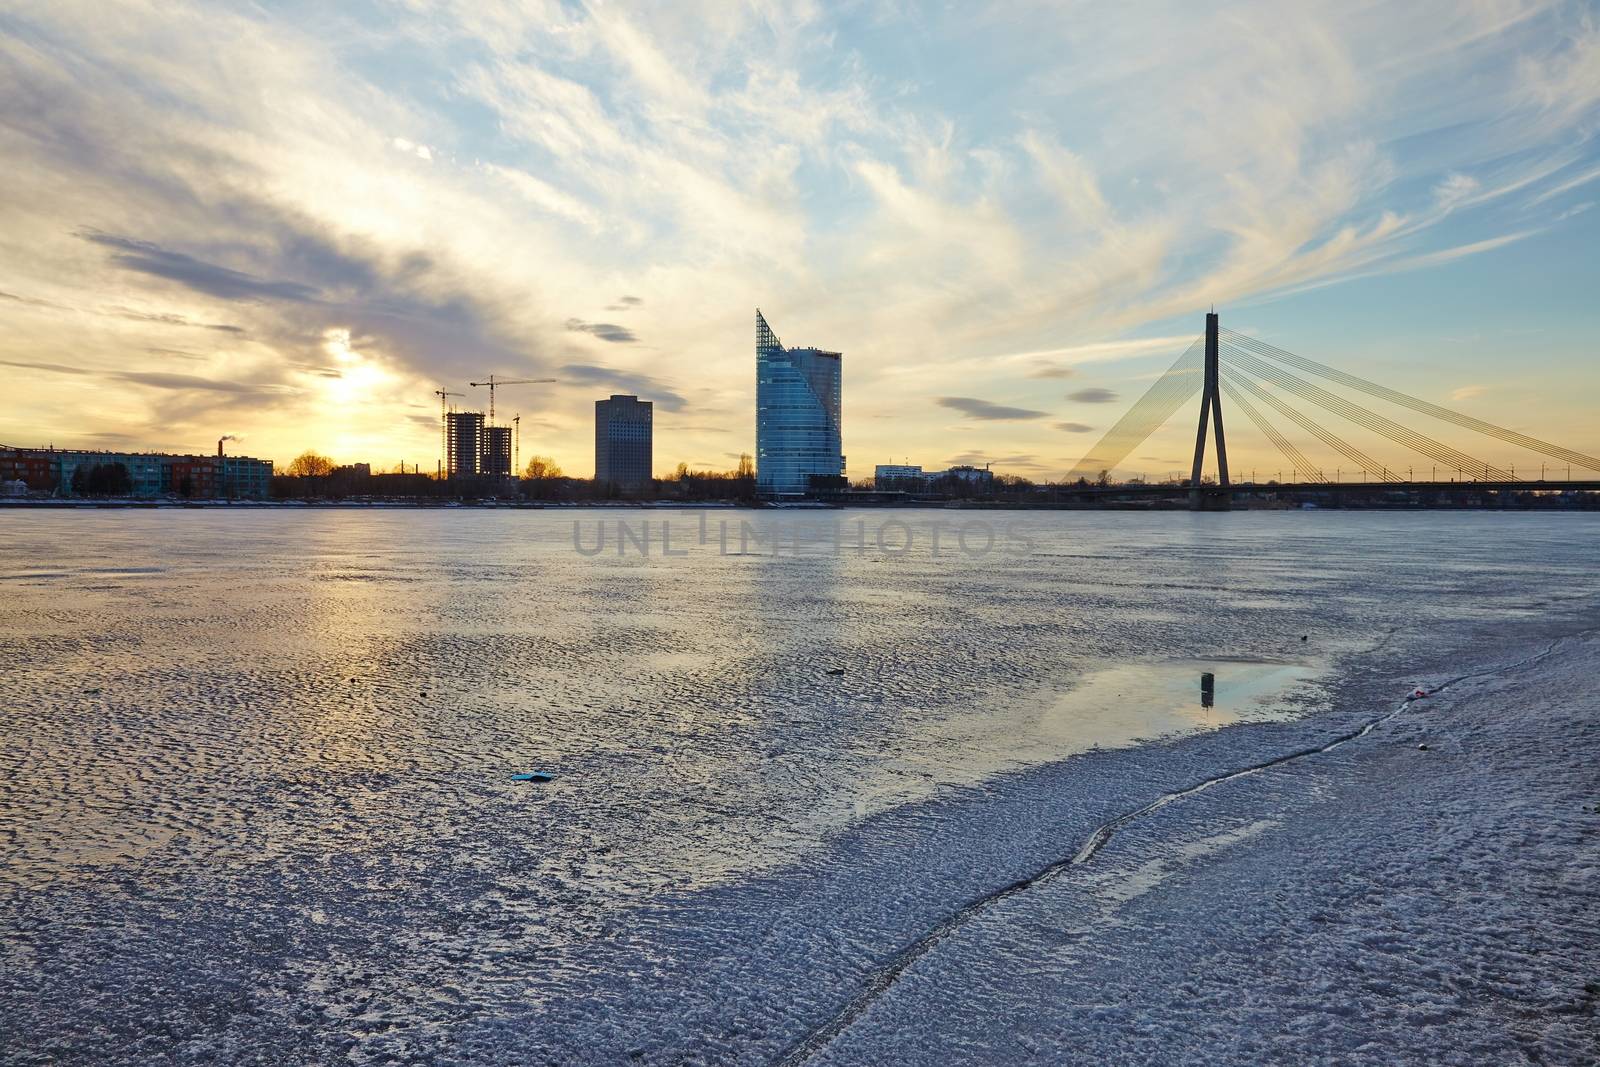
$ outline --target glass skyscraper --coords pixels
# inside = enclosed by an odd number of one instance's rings
[[[756,440],[757,490],[768,497],[801,496],[815,487],[841,486],[845,468],[841,437],[841,354],[813,348],[785,348],[757,309],[756,316],[757,408]]]
[[[653,404],[649,401],[639,401],[636,396],[614,394],[595,403],[596,423],[596,482],[630,488],[642,486],[651,480],[653,464]]]

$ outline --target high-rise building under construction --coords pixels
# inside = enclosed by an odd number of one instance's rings
[[[490,476],[508,476],[512,474],[512,428],[508,426],[485,426],[483,433],[483,443],[480,461],[480,473]]]
[[[446,416],[446,473],[450,476],[475,476],[482,472],[482,460],[485,438],[485,415],[480,412],[448,412]]]

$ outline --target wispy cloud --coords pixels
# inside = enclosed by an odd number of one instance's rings
[[[184,253],[171,251],[151,242],[93,231],[79,233],[84,240],[117,249],[110,257],[112,262],[123,268],[171,280],[196,291],[226,300],[256,300],[269,299],[302,302],[316,299],[319,293],[314,287],[295,282],[262,280],[246,273],[203,261]]]
[[[638,338],[630,329],[616,324],[587,322],[571,317],[564,325],[569,332],[578,332],[587,333],[607,342],[631,344],[637,342]]]
[[[648,375],[619,370],[601,365],[570,363],[560,367],[558,372],[566,383],[588,386],[604,386],[651,401],[666,411],[675,412],[683,410],[687,403],[686,399],[667,385]]]
[[[1048,412],[1024,408],[1001,405],[977,398],[953,397],[940,397],[935,400],[940,406],[957,411],[971,418],[982,420],[1002,421],[1028,420],[1046,417]]]
[[[1101,387],[1093,387],[1069,393],[1067,399],[1077,403],[1096,404],[1102,404],[1115,402],[1119,396],[1115,391]]]

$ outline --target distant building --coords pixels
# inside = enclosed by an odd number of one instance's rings
[[[653,402],[640,400],[634,395],[612,395],[608,399],[595,401],[595,479],[597,483],[612,484],[622,487],[637,487],[650,481],[653,474]]]
[[[943,471],[926,471],[919,465],[880,464],[875,467],[874,486],[880,490],[921,491],[935,491],[957,486],[980,493],[990,493],[994,487],[994,476],[992,470],[966,465],[957,465]]]
[[[53,463],[50,457],[54,450],[34,450],[0,447],[0,481],[23,481],[31,490],[40,491],[53,489],[56,483]]]
[[[53,491],[57,496],[71,496],[90,491],[98,470],[103,481],[105,471],[118,469],[116,483],[126,486],[126,495],[147,498],[167,495],[188,498],[266,498],[273,470],[272,461],[236,456],[185,455],[46,449],[0,448],[0,480],[22,480],[33,490]]]
[[[484,441],[485,418],[482,412],[449,412],[446,416],[446,474],[450,476],[475,476],[480,474]]]
[[[941,480],[954,480],[983,492],[993,491],[994,483],[994,473],[987,468],[979,468],[968,465],[958,465],[941,472],[929,474],[930,482],[936,483]]]
[[[757,406],[756,443],[757,491],[768,497],[800,496],[820,489],[843,488],[846,458],[842,454],[841,409],[842,353],[812,348],[785,348],[757,309],[756,318]]]
[[[217,460],[218,468],[216,477],[224,496],[244,498],[264,498],[269,495],[273,464],[269,461],[237,456],[224,456]]]
[[[920,489],[926,486],[928,476],[920,465],[880,464],[875,467],[874,484],[877,489],[886,490],[915,488]]]
[[[509,476],[512,472],[512,453],[513,447],[512,428],[507,426],[486,426],[484,430],[483,445],[480,461],[480,470],[482,474],[492,476]]]

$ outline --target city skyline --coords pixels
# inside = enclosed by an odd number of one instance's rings
[[[559,382],[501,396],[501,422],[520,411],[523,450],[586,471],[595,396],[630,392],[661,406],[661,467],[732,468],[756,436],[747,309],[760,304],[800,342],[824,341],[851,354],[844,447],[854,479],[904,458],[932,469],[970,463],[1037,479],[1060,478],[1197,333],[1202,311],[1216,302],[1229,326],[1472,414],[1596,452],[1593,305],[1600,33],[1584,4],[1417,5],[1400,16],[1309,5],[1287,20],[1245,3],[1216,12],[920,13],[587,10],[425,6],[401,13],[274,3],[242,14],[176,5],[157,12],[60,3],[0,15],[0,143],[12,164],[0,261],[1,359],[10,386],[0,404],[0,442],[205,453],[220,435],[281,464],[308,448],[345,461],[430,463],[439,451],[438,382],[459,389],[491,372],[557,377]],[[1127,473],[1181,471],[1192,430],[1178,419],[1129,462]],[[1237,470],[1282,464],[1243,424],[1228,442]],[[1173,31],[1155,41],[1139,31],[1157,17]]]

